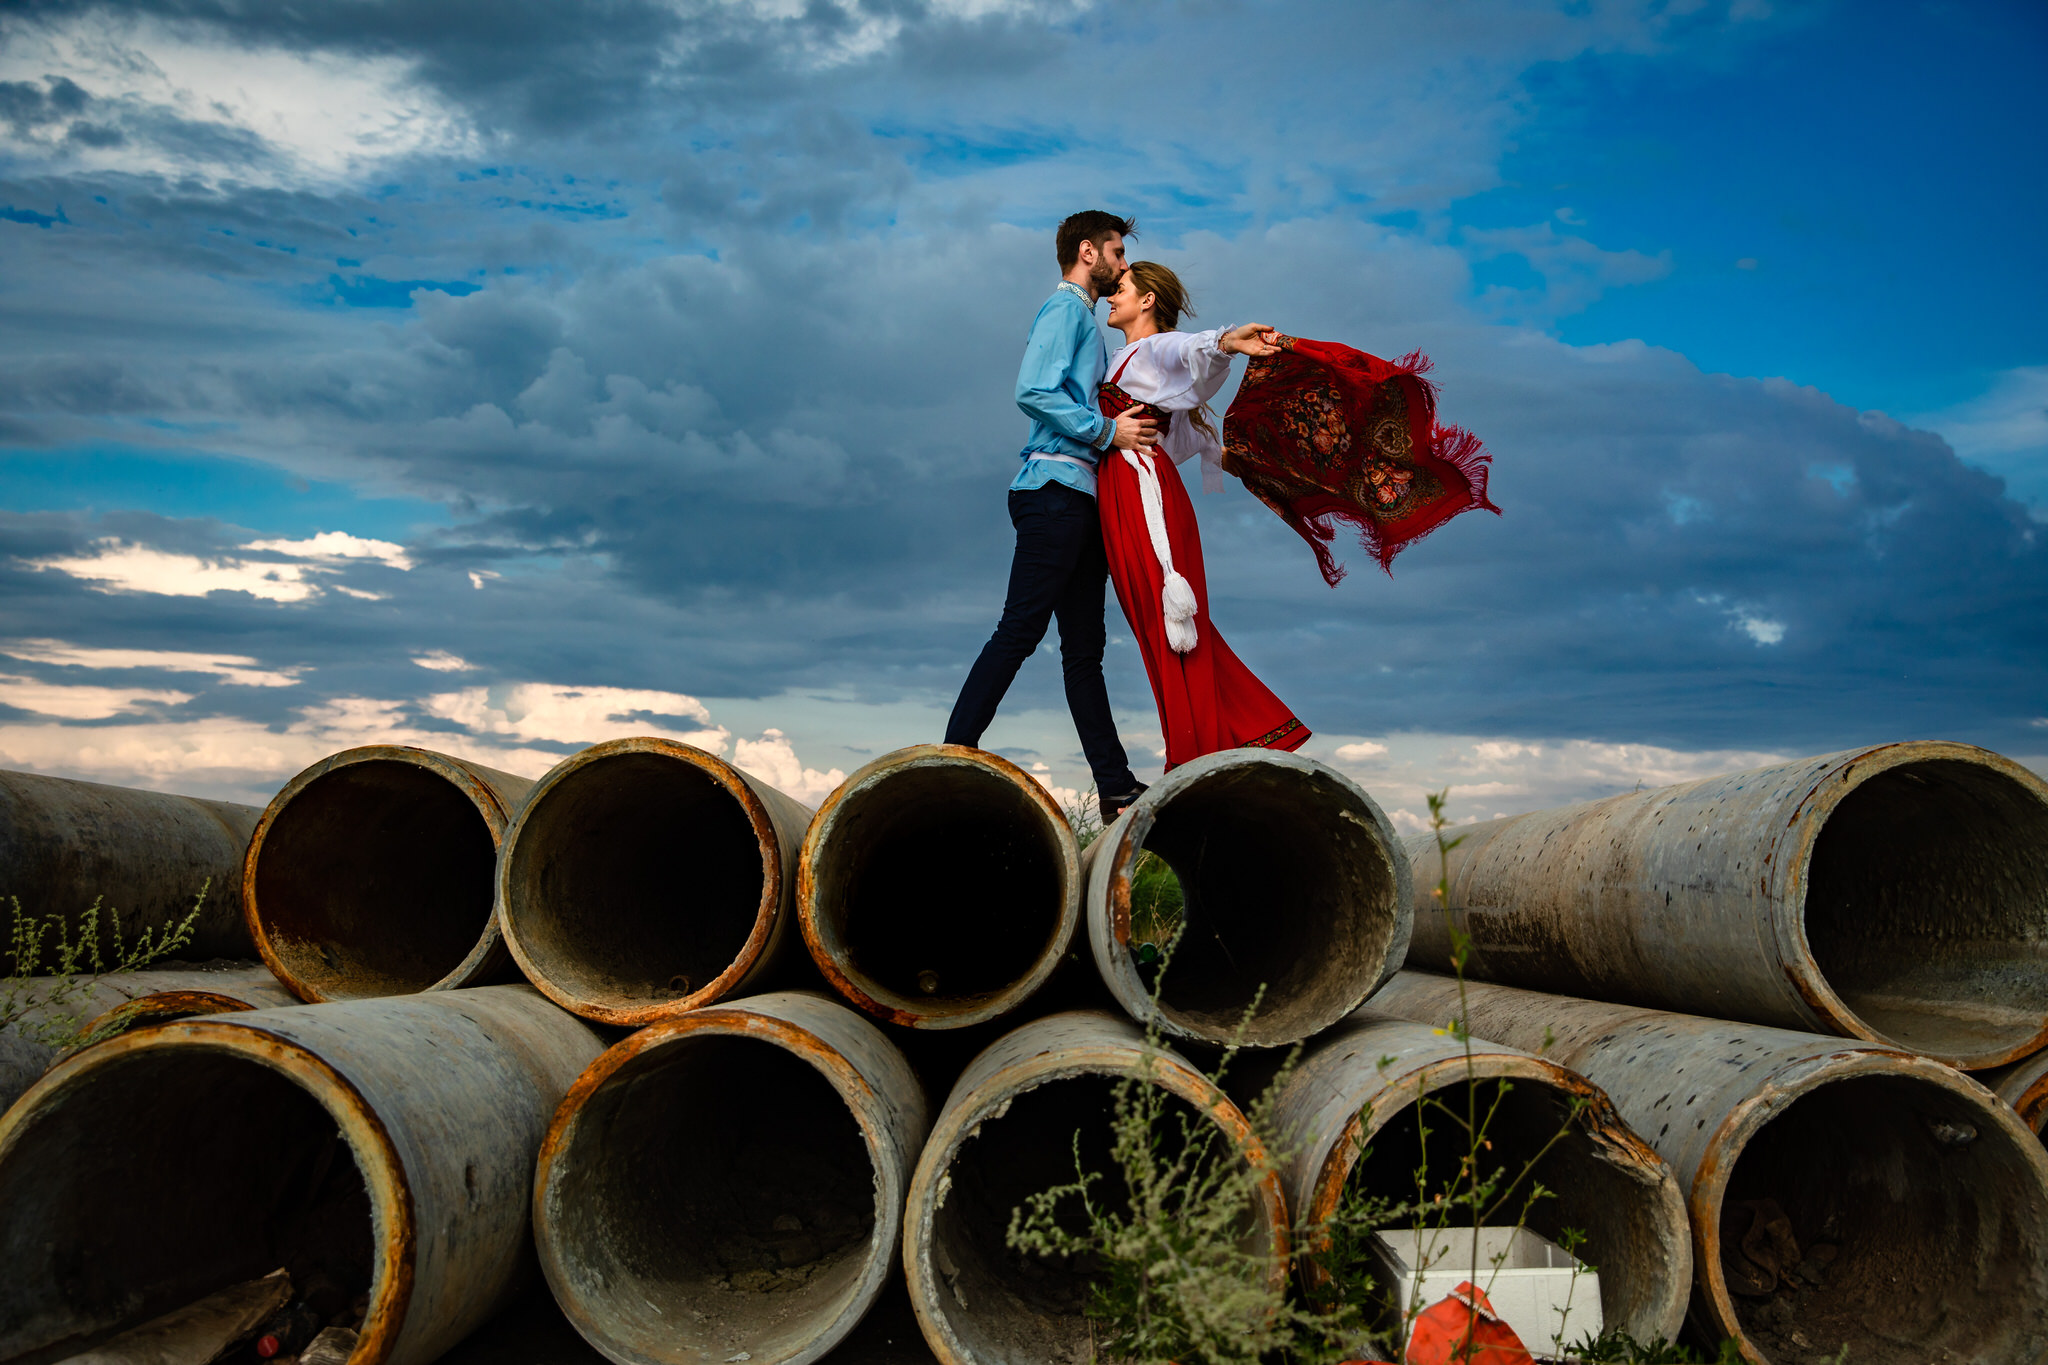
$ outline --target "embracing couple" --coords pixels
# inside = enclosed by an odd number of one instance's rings
[[[1166,747],[1165,768],[1232,746],[1297,749],[1311,733],[1231,652],[1211,623],[1197,521],[1175,465],[1199,457],[1208,488],[1221,486],[1221,442],[1206,405],[1228,379],[1232,355],[1266,356],[1279,349],[1279,334],[1261,323],[1189,334],[1176,330],[1181,314],[1194,315],[1178,277],[1162,264],[1126,261],[1125,238],[1135,234],[1134,221],[1090,210],[1065,219],[1057,231],[1057,253],[1062,279],[1033,322],[1015,394],[1032,427],[1007,498],[1017,540],[1002,618],[970,672],[949,719],[945,742],[977,747],[1016,673],[1057,617],[1067,700],[1096,785],[1105,825],[1142,793],[1115,728],[1103,675],[1105,579],[1112,580],[1151,680]],[[1126,339],[1114,356],[1107,353],[1093,310],[1103,296],[1110,299],[1109,325]]]

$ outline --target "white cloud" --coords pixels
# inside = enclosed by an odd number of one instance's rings
[[[260,804],[294,774],[336,751],[369,744],[411,745],[462,757],[521,776],[539,777],[577,746],[624,735],[663,735],[721,755],[731,749],[736,766],[813,807],[845,779],[842,769],[806,766],[783,731],[767,727],[758,739],[737,741],[696,699],[677,693],[527,684],[442,694],[415,701],[349,695],[300,708],[282,729],[234,716],[188,721],[148,720],[83,728],[60,721],[103,720],[189,700],[185,693],[56,686],[0,675],[0,702],[55,718],[45,722],[0,724],[0,765],[130,785],[194,791]],[[650,716],[689,716],[703,728],[662,725]]]
[[[284,562],[243,557],[242,552],[205,556],[163,550],[110,537],[94,541],[89,554],[53,557],[29,562],[33,568],[60,571],[85,581],[101,591],[130,591],[172,596],[203,596],[216,591],[242,591],[264,600],[286,603],[306,601],[329,591],[364,600],[384,600],[387,595],[323,579],[318,575],[339,575],[351,564],[372,563],[408,571],[414,564],[402,546],[391,542],[357,537],[343,532],[322,532],[303,540],[270,539],[250,542],[240,551],[291,556]]]
[[[1638,788],[1656,788],[1782,761],[1787,755],[1755,750],[1677,750],[1649,745],[1606,743],[1588,740],[1526,741],[1513,738],[1406,733],[1387,735],[1385,745],[1342,743],[1340,736],[1316,736],[1306,751],[1350,773],[1376,798],[1401,833],[1417,833],[1427,829],[1427,793],[1449,789],[1449,814],[1460,824],[1590,800]],[[1346,756],[1349,750],[1378,747],[1381,752],[1357,758]]]
[[[1741,631],[1757,646],[1774,646],[1781,643],[1785,637],[1787,628],[1784,621],[1764,614],[1762,610],[1753,606],[1729,602],[1722,594],[1694,594],[1694,600],[1701,604],[1718,610],[1728,617],[1732,626]]]
[[[308,575],[322,571],[318,567],[292,563],[266,563],[226,557],[212,559],[166,551],[113,539],[95,541],[92,554],[31,561],[32,568],[60,571],[87,582],[102,592],[127,591],[173,596],[203,596],[216,591],[241,591],[261,599],[284,603],[306,601],[320,590]]]
[[[1782,642],[1786,628],[1783,622],[1746,613],[1739,613],[1736,618],[1737,625],[1758,645],[1775,645]]]
[[[19,640],[0,648],[8,656],[23,660],[63,666],[96,669],[122,669],[147,668],[168,671],[214,674],[227,684],[261,687],[293,686],[299,682],[297,669],[263,669],[257,659],[247,656],[133,649],[83,647],[52,639]]]
[[[497,580],[503,576],[499,573],[494,571],[484,570],[482,571],[469,571],[468,576],[473,588],[480,591],[484,587],[486,580]]]
[[[422,699],[419,706],[428,715],[460,724],[474,734],[512,737],[524,741],[584,745],[625,733],[666,735],[714,752],[723,752],[730,732],[712,725],[709,710],[696,698],[672,692],[599,687],[571,687],[537,683],[521,683],[435,694]],[[686,717],[699,722],[699,728],[686,729],[655,723],[658,717]]]
[[[373,560],[401,570],[410,570],[415,565],[403,546],[392,542],[358,537],[345,532],[328,531],[301,540],[275,539],[250,542],[245,548],[254,551],[278,553],[296,558],[320,561]]]
[[[67,720],[96,720],[145,711],[154,706],[179,705],[192,699],[192,694],[179,691],[127,689],[97,686],[56,684],[18,676],[0,675],[0,704]]]
[[[1341,761],[1358,761],[1387,753],[1388,749],[1385,744],[1369,741],[1361,741],[1340,746],[1334,752],[1334,757]]]
[[[0,25],[0,79],[34,82],[57,76],[74,82],[97,101],[78,122],[120,128],[120,137],[74,137],[70,120],[42,125],[17,138],[12,150],[68,165],[130,172],[203,175],[252,182],[334,181],[364,174],[386,159],[419,153],[471,151],[481,146],[465,119],[414,77],[412,63],[396,56],[357,57],[241,44],[208,37],[203,29],[96,11],[47,23],[20,21]],[[168,122],[215,136],[151,136],[152,129]],[[246,149],[258,137],[269,156],[252,160]]]
[[[471,671],[475,666],[462,658],[446,650],[435,650],[411,657],[413,662],[420,667],[433,671],[442,672]]]
[[[734,747],[734,765],[790,796],[814,808],[845,780],[845,773],[836,767],[824,772],[803,766],[792,745],[780,729],[764,730],[759,740],[738,740]]]

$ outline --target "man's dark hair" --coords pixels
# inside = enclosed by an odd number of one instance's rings
[[[1136,219],[1122,217],[1100,210],[1088,210],[1071,215],[1060,224],[1057,234],[1057,253],[1059,267],[1063,272],[1072,268],[1077,261],[1082,242],[1092,242],[1099,248],[1112,232],[1128,237],[1137,235]]]

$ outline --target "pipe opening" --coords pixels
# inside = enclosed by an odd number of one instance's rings
[[[461,966],[491,924],[496,846],[488,821],[465,791],[433,770],[395,760],[369,760],[332,769],[308,782],[277,812],[257,852],[255,887],[257,911],[267,945],[290,979],[329,1001],[413,993],[433,987]]]
[[[860,988],[886,1005],[925,1016],[967,1013],[985,1005],[1030,977],[1055,947],[1068,899],[1068,858],[1044,808],[1003,774],[965,762],[909,766],[848,792],[832,813],[830,836],[819,845],[811,867],[816,932]]]
[[[1933,1082],[1907,1076],[1857,1076],[1829,1083],[1801,1096],[1748,1140],[1736,1161],[1721,1204],[1718,1242],[1722,1272],[1744,1334],[1772,1361],[1802,1360],[1842,1350],[1861,1365],[1921,1365],[1930,1360],[2020,1360],[2037,1356],[2048,1336],[2048,1196],[2008,1129],[1986,1122],[1985,1106]]]
[[[657,753],[620,752],[584,763],[544,788],[522,814],[505,873],[506,912],[522,954],[536,974],[580,1004],[625,1010],[671,1001],[706,989],[741,958],[763,908],[768,858],[746,809],[715,777],[693,763]]]
[[[1572,1094],[1520,1073],[1509,1079],[1458,1080],[1434,1090],[1428,1098],[1452,1109],[1455,1118],[1411,1102],[1388,1117],[1345,1176],[1345,1198],[1427,1205],[1453,1190],[1469,1150],[1457,1137],[1469,1100],[1490,1145],[1479,1153],[1483,1177],[1504,1176],[1494,1200],[1505,1199],[1486,1225],[1522,1225],[1560,1246],[1568,1228],[1586,1234],[1577,1259],[1599,1272],[1599,1321],[1626,1327],[1656,1318],[1663,1300],[1662,1281],[1671,1271],[1672,1226],[1660,1215],[1663,1204],[1653,1170],[1626,1157],[1635,1140],[1603,1131],[1591,1110],[1572,1115]],[[1393,1277],[1371,1253],[1370,1243],[1335,1261],[1327,1255],[1319,1262],[1340,1291],[1377,1302],[1383,1327],[1396,1319]],[[1574,1313],[1563,1325],[1563,1346],[1571,1346],[1598,1325],[1591,1313]],[[1434,1220],[1407,1214],[1395,1218],[1394,1226],[1434,1226]],[[1362,1275],[1372,1275],[1378,1287],[1371,1293],[1347,1289]],[[1468,1208],[1461,1208],[1452,1223],[1463,1228],[1473,1225]],[[1555,1193],[1529,1203],[1529,1191],[1537,1184]],[[1540,1355],[1550,1353],[1551,1341],[1525,1343]],[[1490,1267],[1480,1264],[1482,1287]]]
[[[1997,769],[1954,760],[1926,760],[1887,769],[1857,786],[1830,812],[1813,848],[1805,907],[1806,934],[1820,972],[1844,1003],[1881,1036],[1926,1054],[1948,1059],[1999,1058],[2038,1039],[2048,1021],[2048,802]]]
[[[1369,808],[1347,788],[1319,773],[1262,763],[1217,768],[1161,802],[1141,846],[1164,860],[1178,885],[1185,919],[1158,1002],[1165,1017],[1197,1036],[1219,1040],[1232,1036],[1263,983],[1264,1000],[1245,1037],[1254,1046],[1286,1045],[1327,1027],[1362,1002],[1384,970],[1399,914],[1397,875]]]
[[[567,1282],[557,1286],[587,1333],[594,1330],[608,1353],[661,1363],[725,1360],[744,1350],[756,1362],[785,1361],[811,1345],[856,1302],[870,1262],[894,1254],[894,1241],[874,1242],[879,1197],[876,1174],[858,1123],[831,1082],[802,1057],[762,1040],[698,1033],[666,1042],[621,1065],[584,1103],[547,1176],[551,1269]]]
[[[1075,1142],[1078,1133],[1082,1168],[1108,1174],[1091,1188],[1091,1198],[1107,1210],[1128,1214],[1128,1195],[1110,1151],[1117,1077],[1086,1073],[1045,1082],[1012,1097],[1006,1109],[984,1120],[954,1151],[946,1174],[951,1183],[931,1223],[931,1258],[939,1274],[932,1296],[970,1359],[1063,1361],[1092,1359],[1092,1325],[1084,1315],[1091,1279],[1100,1268],[1087,1259],[1047,1258],[1009,1248],[1005,1238],[1014,1211],[1032,1195],[1076,1179]],[[1168,1121],[1157,1125],[1163,1160],[1179,1156],[1182,1119],[1197,1133],[1210,1123],[1178,1096],[1167,1097]],[[1248,1199],[1242,1225],[1246,1251],[1271,1253],[1271,1232]],[[1068,1199],[1061,1208],[1062,1222],[1076,1232],[1087,1226],[1077,1200]],[[1225,1136],[1218,1131],[1215,1151],[1235,1155]]]
[[[284,1074],[247,1057],[195,1046],[133,1053],[86,1071],[45,1097],[0,1161],[0,1265],[0,1356],[18,1365],[41,1365],[234,1284],[286,1267],[298,1296],[315,1290],[346,1305],[372,1286],[373,1220],[369,1196],[351,1149],[323,1105]]]

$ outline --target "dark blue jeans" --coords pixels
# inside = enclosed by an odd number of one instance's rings
[[[1023,661],[1040,645],[1050,621],[1057,617],[1066,697],[1098,790],[1107,795],[1125,794],[1137,786],[1115,727],[1104,679],[1106,560],[1096,499],[1055,481],[1037,489],[1009,492],[1008,507],[1017,538],[1005,605],[998,626],[971,669],[948,722],[945,742],[977,747]]]

